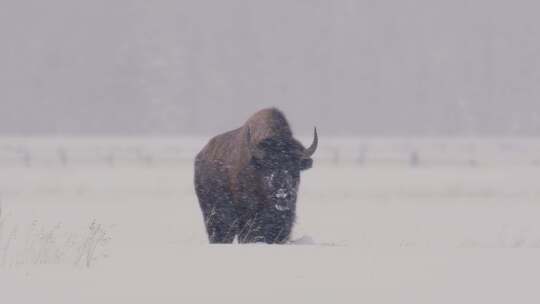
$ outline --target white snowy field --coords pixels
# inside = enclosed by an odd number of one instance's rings
[[[243,303],[303,302],[322,303],[539,303],[540,297],[536,285],[540,278],[540,189],[539,144],[531,140],[330,140],[323,144],[313,169],[303,174],[298,205],[298,217],[291,245],[207,245],[202,219],[193,189],[191,157],[204,141],[198,139],[182,140],[146,139],[9,139],[0,139],[0,295],[10,303],[206,303],[213,301]]]

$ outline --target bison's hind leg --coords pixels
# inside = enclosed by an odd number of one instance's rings
[[[205,226],[208,237],[210,243],[232,243],[238,231],[238,226],[237,217],[233,207],[232,202],[226,192],[217,193],[212,191],[198,191],[199,200]]]
[[[206,204],[203,200],[201,203],[201,207],[205,226],[208,237],[210,243],[232,243],[237,233],[238,227],[236,216],[232,207],[226,205],[230,205],[230,203],[224,202],[214,201],[210,204]]]
[[[228,210],[216,209],[215,214],[209,216],[204,218],[209,241],[209,242],[213,244],[220,243],[232,243],[237,233],[237,226],[236,221],[232,215],[228,215]]]

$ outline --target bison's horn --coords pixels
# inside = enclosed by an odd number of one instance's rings
[[[304,157],[307,158],[311,157],[315,152],[317,149],[318,143],[318,139],[317,130],[315,126],[314,131],[314,136],[313,141],[310,147],[306,149],[304,153]]]
[[[263,152],[254,145],[253,144],[251,138],[251,132],[249,127],[247,127],[246,130],[246,143],[249,151],[252,157],[259,159],[263,158]]]

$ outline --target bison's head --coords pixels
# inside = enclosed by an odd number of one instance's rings
[[[248,130],[247,135],[248,145],[251,156],[251,163],[256,169],[255,181],[266,197],[266,201],[273,205],[274,208],[279,211],[287,211],[293,209],[296,201],[298,188],[300,181],[300,172],[307,169],[311,168],[313,161],[311,157],[317,149],[318,141],[317,132],[315,128],[313,141],[310,147],[306,149],[296,140],[290,137],[282,138],[268,138],[257,144],[251,144]]]

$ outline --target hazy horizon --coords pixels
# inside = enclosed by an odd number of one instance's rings
[[[275,106],[285,111],[296,134],[308,135],[315,124],[323,134],[339,136],[540,136],[540,21],[537,16],[540,4],[529,1],[393,1],[288,1],[256,2],[244,0],[225,1],[107,1],[75,2],[64,0],[20,2],[9,0],[0,3],[0,34],[3,39],[0,51],[0,135],[211,135],[240,126],[254,112],[262,107]]]

